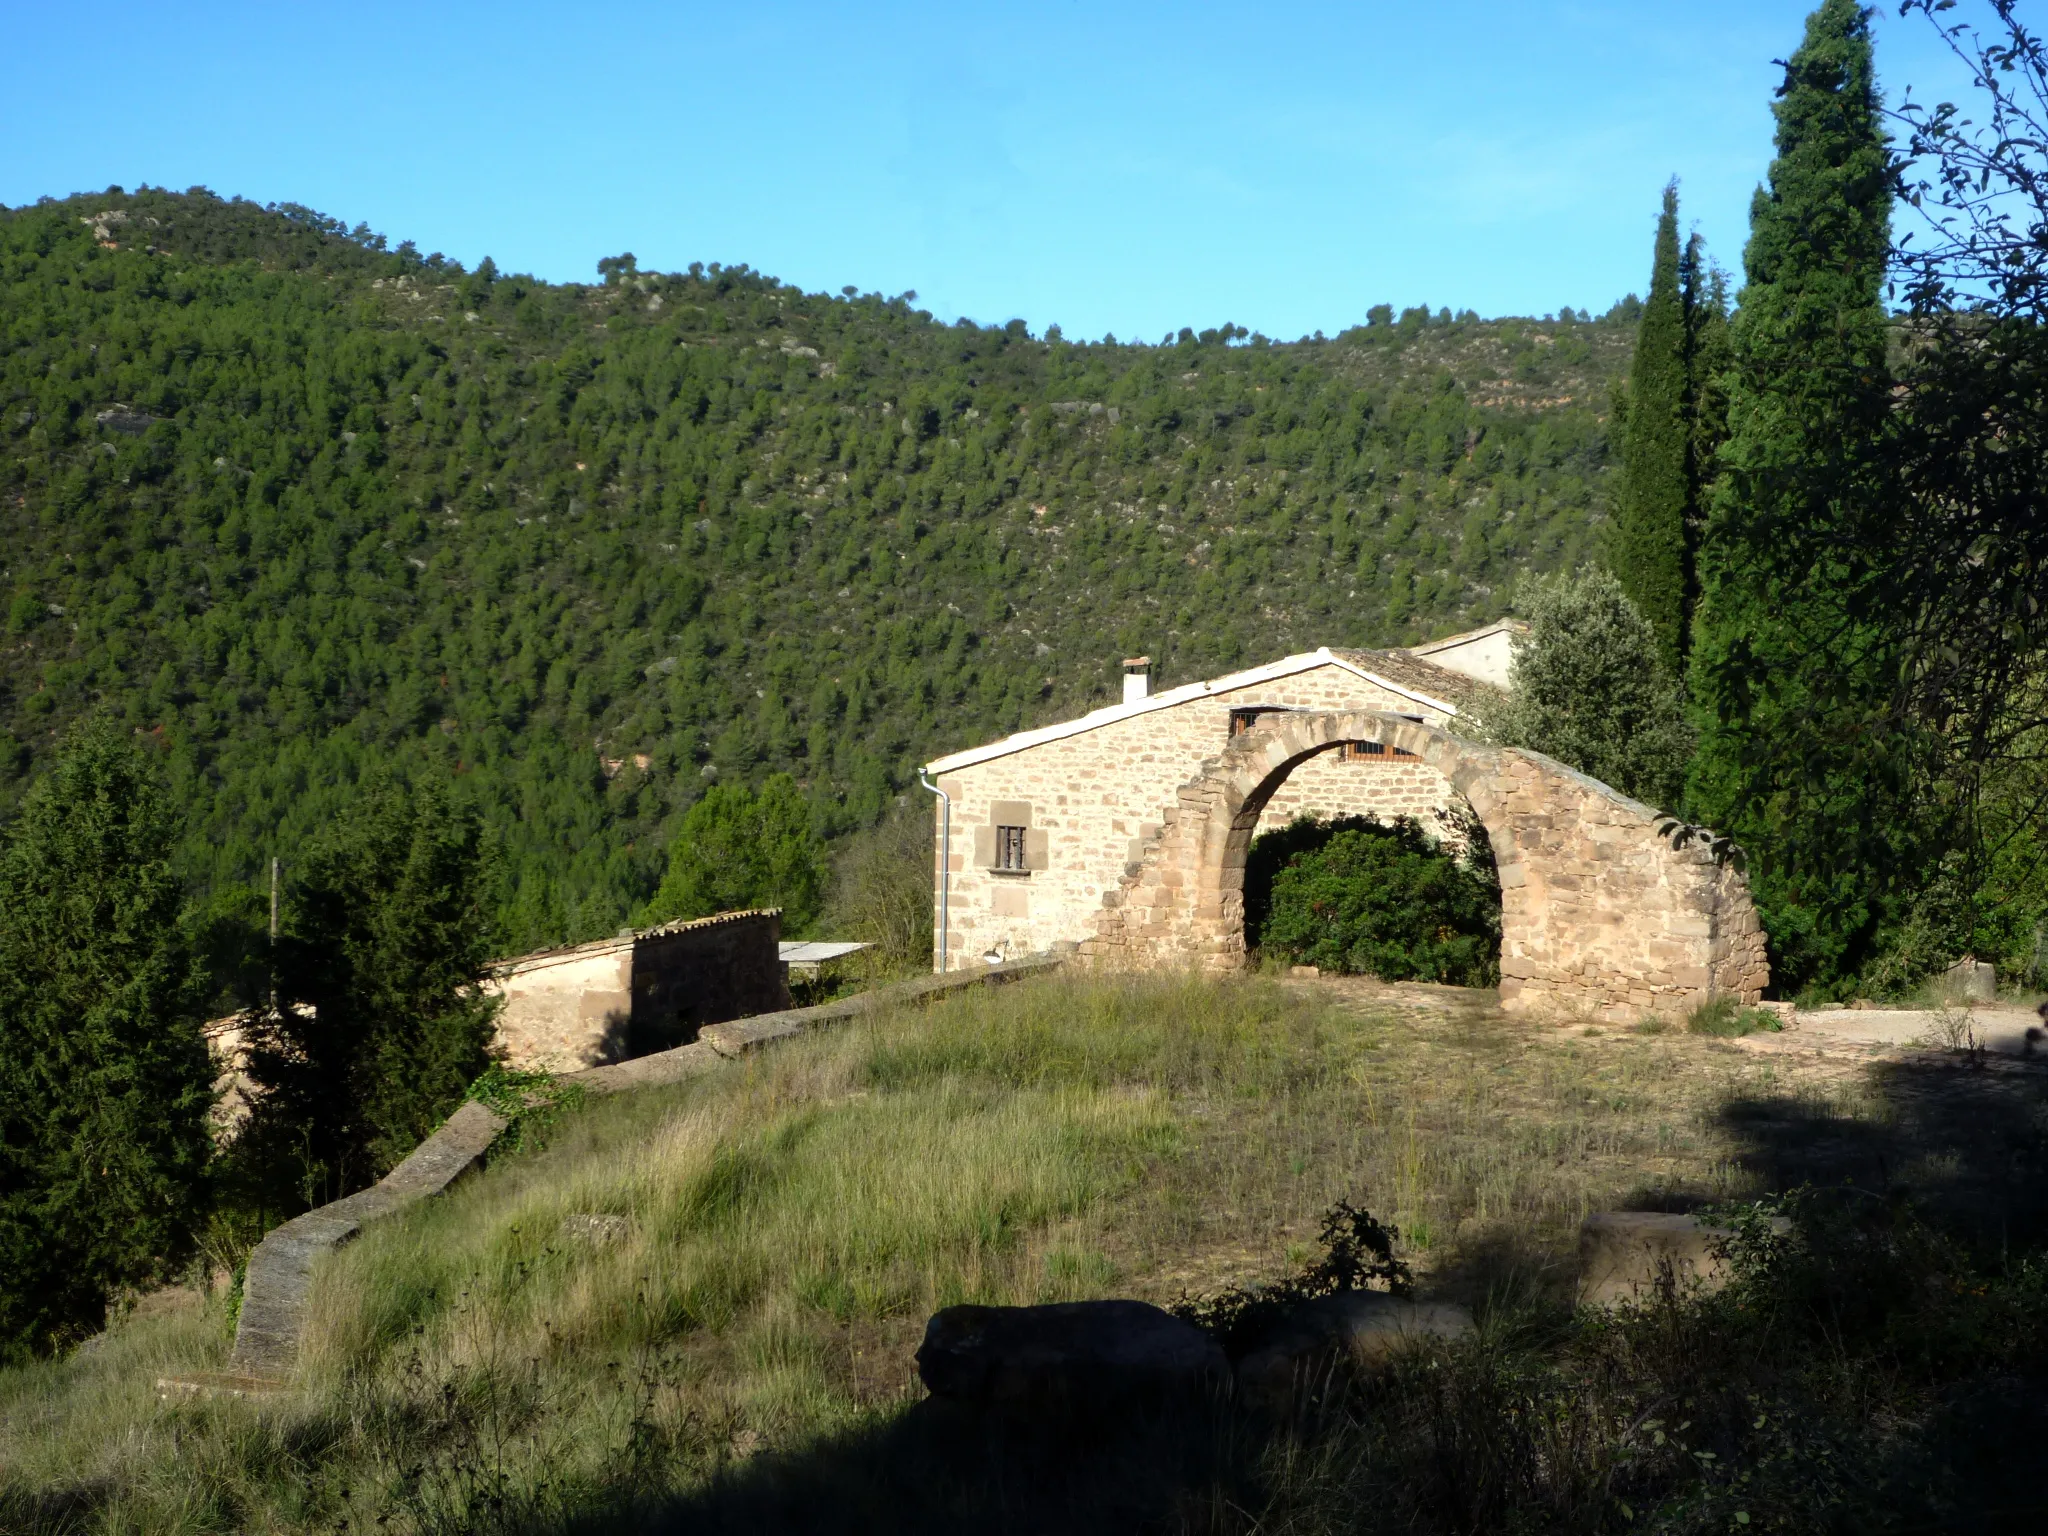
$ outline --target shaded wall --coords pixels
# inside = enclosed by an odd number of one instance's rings
[[[508,1066],[523,1070],[571,1072],[689,1043],[703,1025],[786,1008],[792,1005],[779,957],[780,913],[770,909],[684,921],[588,944],[525,956],[498,964],[486,989],[505,999],[495,1041]]]
[[[628,1050],[634,1055],[690,1043],[703,1025],[790,1008],[793,1004],[779,957],[780,912],[772,908],[676,923],[641,933],[634,942],[632,968],[633,1006]]]

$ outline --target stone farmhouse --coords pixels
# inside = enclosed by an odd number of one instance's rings
[[[935,969],[1067,948],[1103,964],[1229,968],[1244,964],[1242,877],[1250,839],[1299,815],[1412,815],[1429,828],[1436,813],[1454,808],[1476,818],[1490,838],[1503,886],[1502,1004],[1510,1009],[1565,1009],[1617,1019],[1678,1014],[1720,992],[1753,1003],[1768,980],[1763,941],[1742,875],[1687,828],[1542,755],[1482,745],[1471,738],[1507,676],[1514,626],[1504,624],[1401,651],[1323,649],[1154,694],[1145,657],[1127,661],[1122,702],[933,761],[924,770],[936,791]]]
[[[1126,663],[1124,697],[1117,705],[936,760],[925,770],[952,801],[947,956],[953,966],[995,951],[1015,956],[1089,938],[1095,917],[1145,839],[1157,833],[1177,791],[1233,739],[1277,713],[1365,709],[1392,712],[1429,725],[1447,726],[1499,694],[1491,684],[1411,653],[1324,649],[1154,694],[1144,657]],[[1447,781],[1413,754],[1401,749],[1339,750],[1304,764],[1276,789],[1262,811],[1257,831],[1283,826],[1298,815],[1412,815],[1425,824],[1452,801]]]

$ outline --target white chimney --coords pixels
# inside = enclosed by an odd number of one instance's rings
[[[1146,657],[1124,658],[1123,703],[1128,704],[1144,700],[1150,695],[1150,658]]]

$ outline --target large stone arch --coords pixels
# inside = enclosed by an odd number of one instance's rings
[[[1179,795],[1105,904],[1082,951],[1093,963],[1145,967],[1188,965],[1227,971],[1244,965],[1243,882],[1246,851],[1262,808],[1297,764],[1344,742],[1375,742],[1414,753],[1438,771],[1470,805],[1492,841],[1503,889],[1502,1006],[1513,1011],[1587,1013],[1622,1022],[1648,1013],[1674,1017],[1719,994],[1754,1003],[1769,979],[1763,936],[1743,874],[1693,841],[1680,848],[1659,832],[1657,812],[1541,754],[1472,743],[1398,715],[1349,711],[1277,715],[1233,740]]]

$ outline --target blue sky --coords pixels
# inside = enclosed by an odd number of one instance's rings
[[[1231,320],[1282,338],[1345,327],[1378,301],[1540,315],[1565,304],[1598,310],[1644,283],[1658,192],[1670,174],[1718,260],[1738,271],[1749,197],[1769,160],[1774,61],[1796,46],[1807,1],[1436,0],[1432,3],[1163,5],[1045,0],[1035,6],[752,4],[188,5],[108,0],[89,8],[0,0],[7,86],[0,94],[0,203],[141,182],[306,204],[449,255],[560,280],[592,280],[598,257],[631,249],[645,268],[740,261],[811,289],[915,290],[936,314],[1134,339]],[[1879,8],[1880,71],[1892,93],[1953,94],[1958,83],[1926,29]]]

